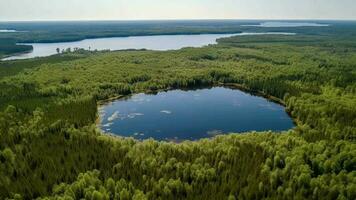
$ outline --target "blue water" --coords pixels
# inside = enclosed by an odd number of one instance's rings
[[[238,90],[220,87],[187,91],[177,90],[165,92],[161,92],[156,95],[140,94],[134,95],[126,99],[118,100],[103,106],[99,110],[101,117],[101,129],[106,132],[122,136],[131,137],[138,139],[144,139],[153,138],[159,140],[173,140],[177,141],[186,140],[196,140],[202,138],[212,137],[219,134],[224,134],[234,132],[259,131],[268,131],[266,130],[281,131],[290,129],[294,126],[292,120],[285,111],[284,107],[261,97],[251,95]]]

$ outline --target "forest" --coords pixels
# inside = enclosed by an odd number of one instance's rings
[[[0,58],[5,56],[8,55],[12,55],[12,54],[28,52],[34,49],[33,48],[33,47],[29,45],[17,45],[14,39],[12,38],[0,38]]]
[[[256,25],[265,22],[260,20],[157,20],[146,20],[142,21],[83,21],[85,22],[74,21],[70,22],[66,21],[48,22],[0,22],[0,30],[16,30],[16,32],[0,33],[0,46],[3,51],[7,48],[6,52],[0,52],[0,58],[13,54],[15,49],[19,52],[26,52],[31,49],[30,45],[16,45],[16,43],[44,43],[65,42],[78,41],[86,39],[112,37],[142,36],[159,35],[173,35],[196,34],[215,34],[230,33],[253,32],[288,32],[315,35],[331,35],[335,37],[341,36],[345,36],[353,31],[354,25],[352,21],[320,21],[316,20],[311,22],[325,24],[333,24],[333,26],[317,27],[250,27],[245,25]],[[5,49],[1,44],[6,41],[7,45]],[[9,42],[13,43],[10,49]],[[291,22],[300,22],[291,20]]]
[[[276,35],[231,37],[218,40],[218,44],[199,48],[187,48],[169,51],[127,51],[97,52],[81,51],[59,54],[48,57],[0,62],[0,199],[169,199],[347,199],[356,199],[356,23],[340,22],[333,28],[295,28],[301,34],[284,36]],[[96,124],[99,102],[141,92],[154,92],[178,88],[207,87],[214,85],[236,86],[241,89],[280,101],[296,123],[296,128],[278,134],[270,131],[229,134],[196,141],[173,142],[149,140],[143,141],[103,134]]]

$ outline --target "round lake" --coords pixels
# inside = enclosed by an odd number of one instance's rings
[[[185,91],[181,90],[176,90],[165,92],[161,92],[155,95],[143,94],[138,94],[103,105],[99,109],[101,121],[100,127],[104,132],[113,133],[117,135],[139,139],[146,139],[151,138],[159,140],[173,140],[177,141],[186,140],[196,140],[222,134],[252,131],[281,131],[291,129],[294,125],[292,120],[286,112],[284,107],[261,97],[251,95],[242,91],[221,87],[214,87],[207,89],[202,89]]]

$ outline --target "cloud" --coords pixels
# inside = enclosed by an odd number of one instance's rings
[[[131,119],[132,119],[136,117],[137,116],[142,116],[145,114],[141,113],[131,113],[126,116]]]
[[[223,131],[221,130],[211,130],[206,133],[210,136],[214,136],[223,134]]]
[[[117,119],[118,117],[119,119],[119,113],[120,112],[116,111],[107,119],[109,121],[113,121]]]
[[[271,103],[259,103],[258,106],[272,111],[276,111],[279,110],[278,107],[275,106]]]
[[[59,1],[41,0],[0,0],[0,20],[91,20],[110,20],[155,19],[254,19],[258,18],[263,19],[311,19],[315,18],[334,19],[356,19],[356,5],[354,0],[278,0],[273,1],[259,0],[222,0],[218,1],[214,0],[149,0],[93,0],[89,1],[85,0],[63,0]]]
[[[172,114],[172,111],[167,110],[163,110],[159,112],[162,112],[160,113],[168,114]]]

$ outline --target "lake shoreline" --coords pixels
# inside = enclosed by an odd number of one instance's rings
[[[208,32],[202,32],[196,33],[192,32],[180,33],[167,33],[161,34],[163,33],[151,34],[140,34],[122,35],[104,36],[100,36],[86,37],[78,39],[68,39],[48,40],[37,40],[39,41],[33,40],[24,40],[17,43],[18,44],[30,44],[34,43],[45,44],[58,43],[77,42],[89,39],[98,39],[109,38],[107,39],[114,38],[121,38],[134,37],[153,36],[172,36],[191,35],[205,35],[205,34],[209,35],[228,34],[239,34],[244,32],[242,31],[234,31],[220,32],[210,31]]]
[[[68,41],[64,40],[60,42],[37,42],[33,43],[23,42],[17,42],[16,45],[25,45],[33,47],[31,52],[22,52],[19,54],[10,54],[0,60],[3,61],[16,60],[23,59],[27,59],[39,57],[46,57],[57,54],[60,52],[70,51],[72,49],[82,49],[92,51],[99,51],[108,50],[113,51],[131,49],[141,49],[162,51],[177,50],[188,47],[193,47],[197,48],[209,45],[217,44],[219,39],[239,36],[270,35],[296,35],[296,33],[282,32],[268,32],[259,31],[255,32],[238,32],[216,33],[205,33],[169,34],[159,34],[133,35],[118,37],[101,37],[87,38],[82,40]]]
[[[206,89],[210,89],[216,87],[222,87],[240,91],[256,97],[261,97],[271,102],[275,103],[284,107],[284,110],[293,122],[294,127],[287,130],[279,131],[274,132],[284,132],[292,130],[297,126],[298,126],[302,123],[296,119],[292,117],[291,113],[286,110],[285,106],[286,106],[285,102],[281,99],[277,97],[267,94],[261,91],[256,91],[252,90],[248,87],[241,84],[233,83],[216,83],[211,85],[205,85],[190,87],[173,88],[171,87],[165,89],[140,91],[133,93],[125,95],[120,95],[114,96],[104,100],[97,101],[97,116],[95,122],[96,127],[100,130],[101,135],[103,135],[120,138],[132,138],[138,141],[142,141],[147,140],[152,138],[144,139],[137,139],[131,136],[129,137],[120,135],[110,132],[106,132],[100,128],[102,128],[102,123],[101,125],[102,120],[100,114],[100,108],[118,100],[129,98],[134,95],[141,94],[151,94],[155,95],[161,92],[167,92],[175,90],[189,91],[193,90]],[[167,142],[180,143],[186,141],[196,141],[204,139],[212,139],[222,134],[219,134],[211,137],[201,138],[196,140],[182,139],[176,140],[178,139],[160,140],[155,139],[153,140]],[[230,132],[237,134],[249,133],[252,131],[244,131],[242,132]],[[254,131],[257,132],[266,132],[264,131]]]

